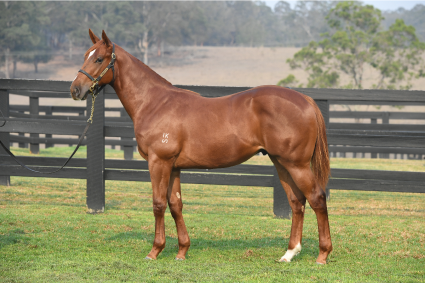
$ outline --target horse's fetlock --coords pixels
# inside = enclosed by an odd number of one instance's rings
[[[156,240],[155,238],[154,243],[155,244],[153,244],[155,248],[156,248],[160,251],[162,251],[165,247],[166,242],[164,238],[164,240]]]
[[[319,246],[320,251],[326,254],[329,254],[333,249],[332,243],[331,242],[324,244],[320,243]]]
[[[179,240],[179,246],[183,247],[184,248],[189,248],[190,246],[190,240],[189,238],[185,238],[187,239]]]

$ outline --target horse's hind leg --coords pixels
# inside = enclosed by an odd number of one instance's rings
[[[298,188],[292,179],[291,175],[289,173],[274,157],[270,157],[274,164],[277,170],[279,178],[288,198],[288,200],[292,210],[292,222],[291,233],[287,251],[283,257],[279,260],[282,262],[290,262],[293,257],[298,254],[301,250],[302,235],[304,216],[305,205],[306,199],[302,192]]]
[[[187,231],[183,218],[182,211],[183,206],[181,196],[180,174],[180,170],[173,170],[171,176],[167,197],[170,210],[176,224],[178,236],[179,249],[178,253],[176,257],[177,260],[184,260],[186,253],[189,248],[190,244],[190,240]]]
[[[324,191],[318,184],[308,163],[303,166],[296,166],[293,164],[285,164],[285,168],[287,169],[299,190],[304,194],[315,213],[317,218],[319,235],[319,255],[316,262],[320,264],[326,264],[327,255],[332,251],[332,246],[329,225],[328,215],[326,201],[326,196]]]

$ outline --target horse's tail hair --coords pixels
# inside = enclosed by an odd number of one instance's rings
[[[328,146],[327,140],[326,129],[326,125],[322,114],[319,108],[315,102],[311,97],[304,95],[307,101],[311,104],[314,109],[318,126],[318,132],[314,151],[311,160],[311,166],[316,179],[324,191],[327,185],[330,175],[330,166]]]

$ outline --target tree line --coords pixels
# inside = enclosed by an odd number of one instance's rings
[[[320,35],[320,40],[312,41],[298,52],[292,58],[287,60],[292,69],[300,68],[308,72],[308,80],[307,87],[364,89],[364,77],[366,68],[372,68],[378,76],[375,83],[370,87],[378,89],[402,89],[409,90],[412,86],[412,80],[425,76],[424,70],[425,66],[423,56],[425,49],[425,43],[421,41],[414,27],[405,23],[403,19],[398,18],[385,29],[381,28],[384,18],[380,10],[371,5],[365,5],[356,1],[338,2],[329,12],[325,18],[330,31]],[[290,74],[277,84],[284,86],[292,86],[297,85],[298,81],[294,75]],[[340,79],[342,73],[349,77],[349,84],[342,85]]]
[[[306,47],[311,42],[321,41],[321,35],[332,32],[333,28],[325,18],[338,3],[333,1],[298,1],[294,7],[284,1],[278,2],[275,7],[271,8],[261,1],[171,1],[101,2],[38,2],[2,1],[0,5],[0,64],[4,65],[6,76],[14,77],[17,61],[33,64],[36,73],[38,63],[49,61],[56,51],[68,52],[70,59],[77,48],[87,49],[90,43],[87,39],[88,27],[98,33],[104,29],[114,41],[142,59],[146,64],[153,51],[157,56],[163,52],[164,43],[175,45],[242,46],[285,46]],[[425,6],[419,5],[411,10],[400,10],[382,15],[391,18],[406,18],[406,22],[414,14],[416,19],[424,19]],[[417,26],[419,39],[425,36],[425,24],[423,20],[417,20],[411,23]],[[379,29],[389,28],[384,20],[380,25]]]

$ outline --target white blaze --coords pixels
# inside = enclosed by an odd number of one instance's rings
[[[96,49],[90,52],[88,57],[86,58],[89,59],[93,54],[94,52],[95,54]]]
[[[299,242],[295,247],[294,249],[290,250],[288,249],[284,256],[278,261],[282,262],[290,262],[292,258],[300,253],[301,249],[301,245]]]

